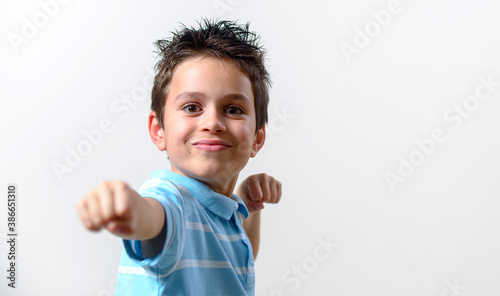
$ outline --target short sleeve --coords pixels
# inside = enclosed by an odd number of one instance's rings
[[[162,206],[165,212],[165,240],[162,249],[156,257],[152,258],[143,258],[140,241],[132,240],[123,240],[124,248],[131,260],[141,266],[149,270],[155,270],[155,273],[162,274],[167,273],[174,268],[178,261],[182,252],[184,226],[183,211],[184,205],[182,196],[176,186],[171,183],[171,182],[159,179],[152,179],[144,183],[138,191],[140,196],[152,198],[158,201]]]

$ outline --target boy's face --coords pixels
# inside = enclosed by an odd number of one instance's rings
[[[233,190],[225,187],[234,187],[239,173],[244,167],[250,158],[255,156],[264,143],[265,137],[264,127],[255,134],[256,122],[254,100],[251,82],[233,61],[218,59],[210,57],[195,57],[182,62],[176,69],[172,78],[166,100],[164,119],[164,129],[151,129],[152,118],[150,114],[150,129],[151,135],[158,148],[167,151],[172,167],[172,171],[194,178],[206,183],[216,191]]]

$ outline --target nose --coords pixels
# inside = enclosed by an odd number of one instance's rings
[[[214,133],[223,133],[227,130],[226,129],[223,119],[223,115],[221,114],[216,110],[205,110],[205,111],[202,116],[202,120],[201,127],[202,131],[204,131]]]

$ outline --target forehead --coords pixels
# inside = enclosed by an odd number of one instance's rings
[[[176,67],[168,90],[168,98],[175,97],[182,93],[199,93],[214,98],[228,96],[229,94],[247,97],[252,104],[254,100],[253,95],[252,85],[248,77],[241,70],[238,66],[235,61],[203,56],[197,56],[184,61]]]

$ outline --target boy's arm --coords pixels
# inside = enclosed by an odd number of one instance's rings
[[[77,207],[81,221],[87,229],[94,231],[98,231],[104,227],[113,234],[128,240],[148,240],[157,237],[163,229],[165,221],[165,214],[162,205],[157,201],[151,198],[143,198],[137,192],[133,190],[125,183],[120,181],[114,182],[102,182],[98,186],[91,190],[78,202]]]
[[[261,211],[264,207],[263,203],[278,203],[281,197],[281,183],[269,175],[263,173],[261,174],[253,175],[244,180],[239,186],[236,194],[244,201],[250,213],[248,218],[244,220],[243,226],[247,234],[252,245],[254,260],[257,256],[260,243],[260,221]]]
[[[249,239],[251,243],[253,251],[254,259],[255,260],[257,256],[260,244],[260,210],[258,210],[250,213],[247,219],[244,220],[243,225]]]

